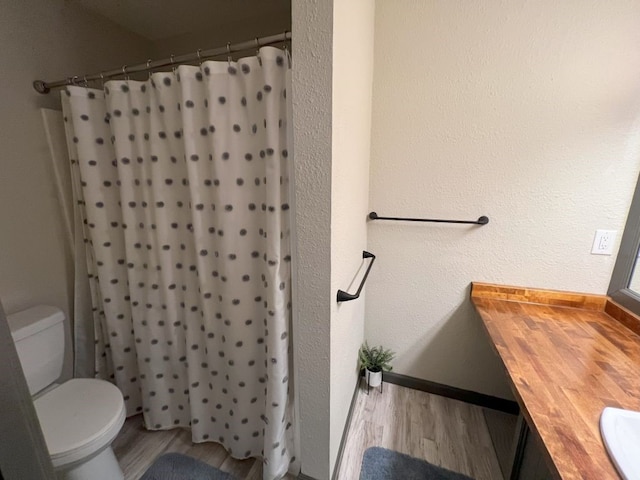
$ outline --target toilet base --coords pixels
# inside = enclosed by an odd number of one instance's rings
[[[124,475],[120,467],[111,447],[107,447],[102,452],[85,462],[78,464],[72,468],[56,470],[56,475],[58,480],[124,480]]]

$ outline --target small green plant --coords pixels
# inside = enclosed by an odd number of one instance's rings
[[[386,371],[391,371],[392,367],[390,363],[395,356],[395,352],[393,352],[389,349],[384,349],[382,346],[370,347],[366,341],[361,347],[359,351],[359,359],[360,367],[368,369],[373,372]]]

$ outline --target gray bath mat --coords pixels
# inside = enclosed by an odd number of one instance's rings
[[[235,477],[212,466],[188,456],[177,453],[166,453],[157,458],[141,478],[141,480],[235,480]]]
[[[365,451],[363,457],[360,480],[472,480],[470,477],[441,468],[419,459],[390,450],[378,447],[371,447]]]

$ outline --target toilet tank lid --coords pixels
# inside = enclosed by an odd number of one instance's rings
[[[64,320],[64,315],[62,311],[56,307],[43,305],[39,305],[27,309],[7,316],[9,327],[14,341],[18,341],[48,328]]]

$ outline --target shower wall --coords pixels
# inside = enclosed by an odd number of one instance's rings
[[[60,109],[59,93],[55,90],[48,95],[38,95],[30,85],[34,79],[57,80],[73,74],[93,73],[127,64],[141,63],[148,58],[164,58],[169,55],[204,49],[291,29],[291,14],[289,3],[280,1],[269,15],[254,19],[248,11],[245,22],[227,22],[222,18],[216,20],[214,28],[153,41],[134,33],[109,19],[63,0],[26,0],[18,2],[3,2],[0,20],[1,61],[4,66],[0,81],[3,108],[0,112],[0,189],[2,193],[0,205],[0,298],[8,314],[39,302],[58,306],[69,317],[73,303],[72,264],[71,253],[67,243],[63,216],[56,193],[54,175],[39,108]],[[65,364],[65,377],[71,374],[71,349],[67,350],[69,357]]]
[[[291,32],[291,3],[278,0],[267,15],[253,15],[249,12],[240,21],[226,21],[222,18],[215,23],[215,27],[195,31],[154,41],[152,47],[152,58],[164,57],[172,53],[177,55],[196,51],[198,49],[207,49],[224,45],[228,42],[243,42],[254,38],[276,34],[286,30]],[[253,55],[255,51],[251,50],[240,55],[247,56]]]
[[[36,78],[55,80],[74,73],[91,72],[145,58],[151,46],[149,42],[96,15],[81,11],[62,0],[23,0],[19,2],[3,2],[0,18],[0,60],[3,66],[0,82],[3,107],[0,111],[0,226],[0,298],[8,314],[40,302],[56,306],[69,315],[72,302],[72,263],[66,240],[62,215],[56,195],[53,172],[39,107],[59,108],[58,92],[43,97],[32,90],[31,83]],[[71,356],[65,361],[65,377],[71,374]]]

